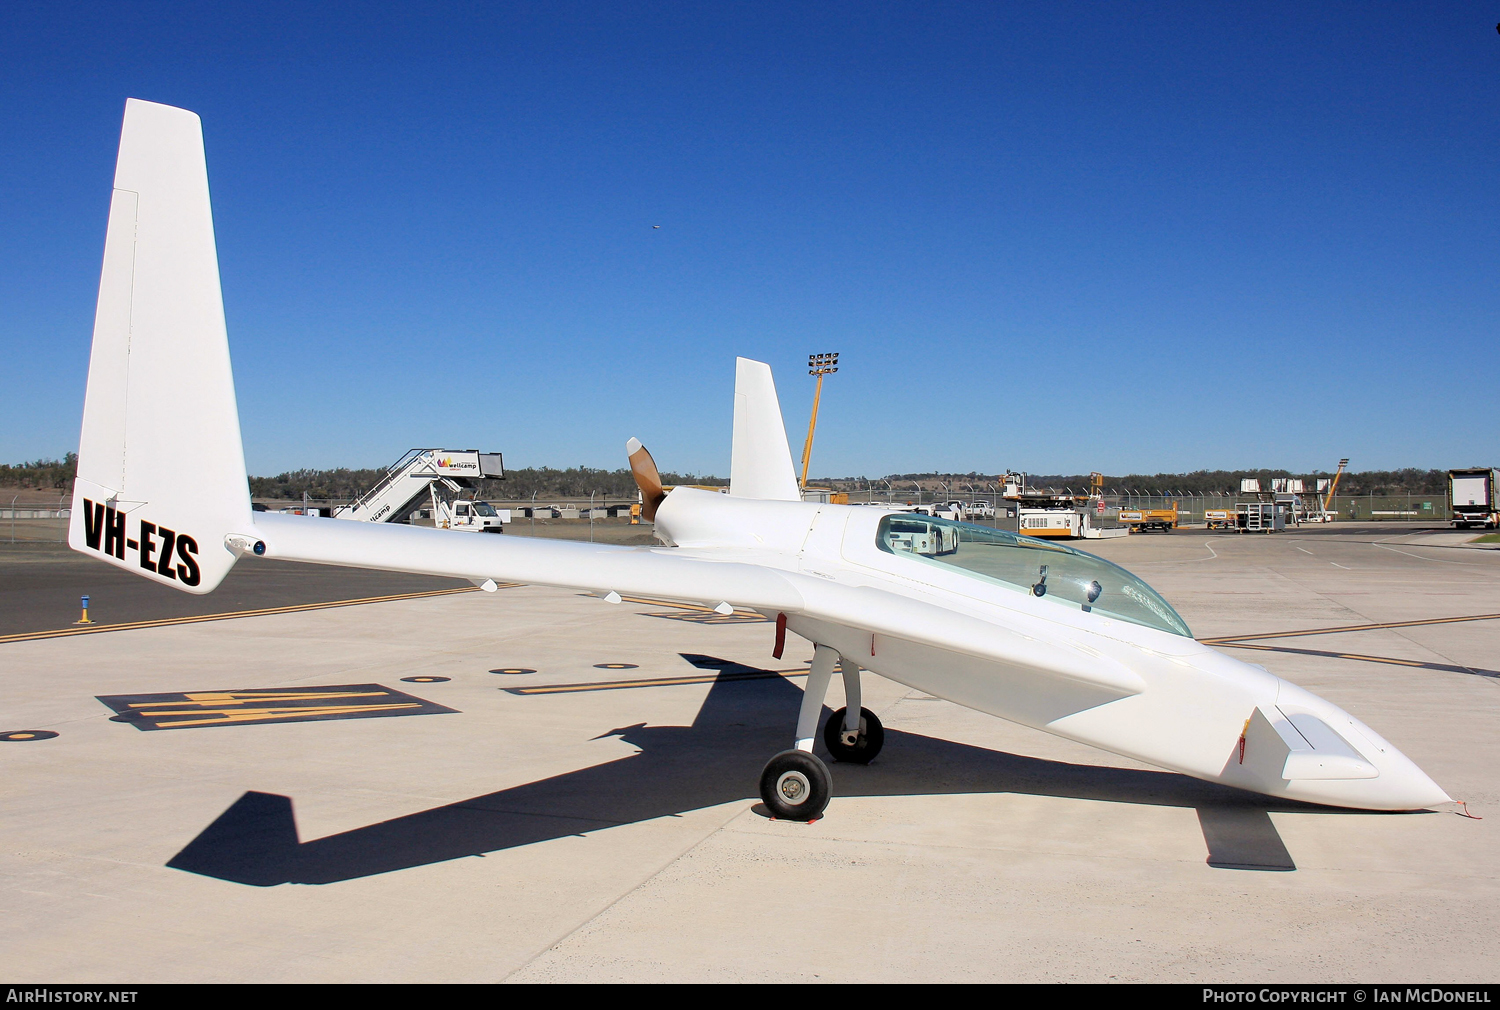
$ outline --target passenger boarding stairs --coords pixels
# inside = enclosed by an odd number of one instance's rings
[[[333,517],[371,522],[405,522],[416,511],[436,497],[451,500],[464,490],[474,488],[474,479],[504,477],[499,454],[478,453],[474,450],[412,449],[396,462],[372,488],[352,504],[336,511]]]

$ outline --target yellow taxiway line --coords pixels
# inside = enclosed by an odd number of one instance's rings
[[[358,605],[435,597],[479,591],[477,587],[456,588],[276,607],[212,614],[57,629],[46,631],[0,635],[0,644],[149,628],[250,617],[267,616]],[[682,609],[697,612],[714,613],[712,608],[691,604],[637,597],[625,597],[629,602]],[[522,583],[498,583],[497,588],[516,588]],[[761,616],[751,611],[735,611],[738,616]]]
[[[730,615],[721,615],[713,608],[695,604],[634,596],[622,596],[622,601],[639,604],[655,606],[664,606],[689,611],[726,617],[753,618],[761,621],[768,620],[757,611],[740,608],[735,608]]]
[[[1282,632],[1223,636],[1198,639],[1204,644],[1213,645],[1231,645],[1251,641],[1401,628],[1500,619],[1500,614],[1475,615],[1333,627]]]
[[[710,683],[725,681],[750,680],[805,676],[809,673],[808,667],[788,670],[750,670],[630,680],[602,681],[571,684],[543,685],[528,687],[502,688],[508,693],[519,695],[557,694]]]
[[[0,636],[0,644],[84,635],[250,617],[275,615],[358,605],[435,597],[479,591],[477,587],[454,588],[345,600],[303,604],[205,615],[189,616],[54,630]],[[502,583],[496,588],[509,588],[520,584]]]

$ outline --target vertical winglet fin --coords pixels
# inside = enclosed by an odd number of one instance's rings
[[[737,357],[731,468],[730,494],[748,498],[799,501],[800,495],[771,369],[766,363]]]
[[[130,99],[126,105],[109,218],[90,364],[69,537],[71,547],[180,590],[203,594],[218,585],[236,558],[223,547],[224,535],[253,529],[223,310],[200,118],[183,109]]]

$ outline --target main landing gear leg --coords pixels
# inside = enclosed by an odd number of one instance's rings
[[[812,753],[817,726],[833,670],[840,657],[837,651],[824,645],[816,645],[801,704],[796,732],[795,749]]]
[[[794,748],[775,755],[764,768],[760,781],[760,795],[774,817],[810,822],[821,815],[831,796],[831,776],[824,762],[812,753],[819,718],[838,653],[830,647],[817,645],[800,708]]]
[[[846,702],[843,719],[839,721],[842,727],[840,741],[849,747],[855,744],[860,732],[859,719],[862,703],[860,672],[858,665],[841,657],[840,662],[840,670],[845,690]]]
[[[841,659],[840,666],[845,688],[846,706],[830,718],[824,728],[824,741],[831,755],[841,762],[867,764],[875,758],[883,747],[883,727],[877,716],[869,710],[861,707],[860,672],[858,665],[847,659]]]

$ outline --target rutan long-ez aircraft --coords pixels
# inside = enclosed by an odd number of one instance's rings
[[[588,590],[612,603],[629,594],[756,610],[776,623],[778,657],[788,630],[814,643],[814,656],[789,748],[768,758],[759,793],[776,817],[807,820],[821,816],[833,792],[831,772],[813,747],[828,685],[837,667],[849,703],[828,720],[821,737],[834,760],[867,763],[879,753],[885,735],[876,714],[860,706],[862,670],[971,708],[1173,771],[1278,797],[1351,808],[1405,810],[1451,802],[1443,790],[1389,742],[1349,713],[1295,685],[1197,642],[1175,610],[1143,581],[1110,562],[1063,545],[944,519],[801,501],[770,368],[741,357],[736,368],[730,494],[663,487],[649,453],[633,438],[626,449],[661,546],[630,547],[512,537],[466,537],[431,529],[251,511],[222,302],[200,120],[182,109],[130,99],[126,106],[106,240],[69,537],[72,548],[187,593],[211,593],[236,562],[268,558],[466,578],[489,590],[499,580]]]

